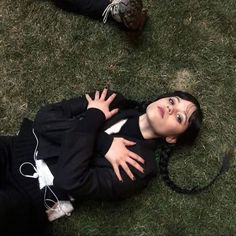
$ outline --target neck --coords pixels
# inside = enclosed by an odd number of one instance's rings
[[[147,118],[146,113],[145,113],[139,117],[139,127],[143,137],[145,138],[143,139],[153,139],[159,137],[154,131],[151,127]]]

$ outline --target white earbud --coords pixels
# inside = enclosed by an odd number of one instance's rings
[[[34,178],[38,178],[39,177],[38,173],[34,173],[32,177]]]

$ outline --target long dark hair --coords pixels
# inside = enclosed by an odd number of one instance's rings
[[[176,92],[168,93],[164,94],[158,97],[155,101],[166,97],[174,97],[176,96],[182,99],[192,102],[196,106],[196,110],[192,114],[189,119],[189,123],[188,127],[185,132],[184,132],[177,137],[176,144],[170,144],[163,140],[160,152],[160,158],[159,162],[160,174],[162,178],[166,185],[176,192],[184,194],[195,194],[203,191],[210,187],[216,180],[225,170],[227,167],[229,160],[226,159],[227,157],[224,160],[221,169],[215,177],[210,183],[203,187],[196,187],[189,189],[183,188],[174,183],[170,177],[168,167],[170,159],[173,149],[177,146],[192,145],[197,137],[199,133],[201,126],[203,118],[203,113],[201,109],[200,105],[196,98],[190,94],[186,92],[180,91],[174,91]],[[126,103],[126,105],[134,108],[144,113],[148,105],[153,102],[147,101],[139,103],[133,101],[128,102],[130,103]]]
[[[203,118],[203,114],[199,103],[195,97],[190,94],[186,92],[180,91],[175,91],[175,92],[168,94],[163,95],[162,98],[165,97],[169,97],[176,96],[180,97],[180,98],[191,102],[195,105],[196,109],[192,114],[190,117],[188,123],[189,121],[188,127],[184,132],[177,137],[177,140],[175,145],[166,143],[165,141],[163,144],[160,153],[160,159],[159,164],[160,170],[160,174],[166,185],[168,186],[175,191],[179,193],[188,194],[198,193],[204,190],[210,186],[211,185],[212,185],[216,178],[208,184],[208,185],[201,188],[195,187],[191,189],[186,189],[176,185],[170,177],[168,167],[172,151],[174,147],[175,146],[177,146],[192,145],[197,137],[199,133],[201,126]]]

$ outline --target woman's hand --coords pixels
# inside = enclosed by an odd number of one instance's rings
[[[113,168],[116,175],[120,181],[123,181],[121,176],[120,173],[119,166],[121,166],[127,174],[132,180],[135,180],[135,178],[128,166],[127,163],[131,164],[134,167],[141,172],[144,173],[144,169],[141,166],[137,161],[138,161],[143,164],[144,164],[144,160],[140,156],[133,152],[129,150],[128,150],[126,146],[130,146],[135,145],[135,142],[130,141],[123,138],[115,137],[114,138],[112,144],[105,156],[106,158],[111,164]]]
[[[115,99],[116,95],[115,93],[114,93],[106,99],[107,91],[107,89],[104,89],[101,94],[101,96],[99,91],[96,91],[94,100],[87,94],[85,95],[88,102],[88,104],[87,109],[92,108],[96,108],[102,111],[104,114],[106,118],[106,120],[110,118],[118,112],[118,108],[114,109],[110,111],[109,107],[113,100]]]

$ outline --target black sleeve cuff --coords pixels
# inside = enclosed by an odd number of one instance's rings
[[[96,149],[96,151],[104,156],[105,156],[109,149],[113,141],[113,136],[110,135],[104,132],[100,132],[98,136],[95,149]]]

